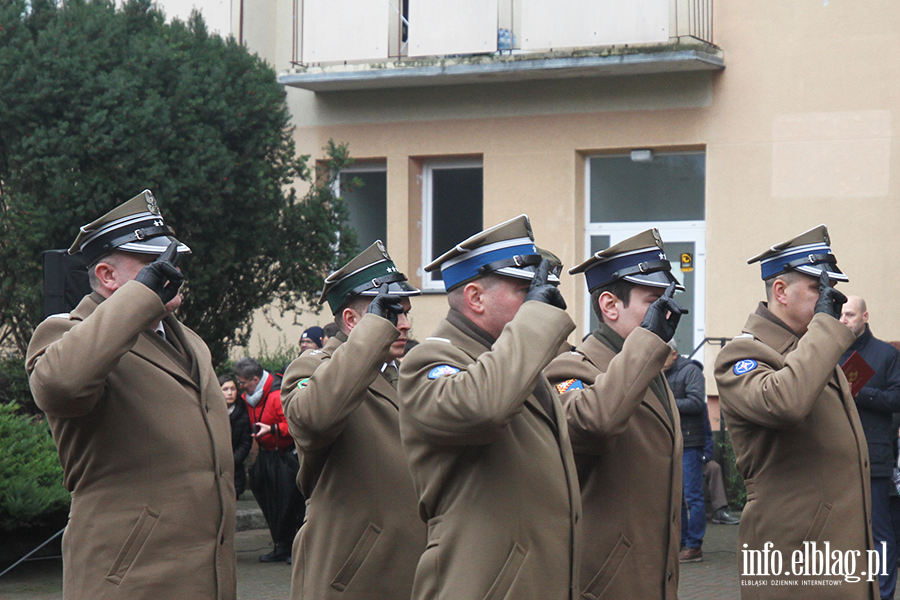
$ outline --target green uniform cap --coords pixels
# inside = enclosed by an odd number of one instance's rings
[[[408,284],[406,276],[398,270],[381,241],[377,241],[326,278],[319,302],[323,304],[327,301],[334,315],[349,301],[356,296],[375,297],[382,285],[388,284],[388,293],[399,296],[412,296],[422,294],[419,290]]]

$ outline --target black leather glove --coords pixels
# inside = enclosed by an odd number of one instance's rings
[[[688,309],[684,308],[673,299],[676,285],[673,281],[667,288],[664,294],[649,306],[640,326],[654,333],[664,341],[668,343],[674,335],[682,315],[689,313]]]
[[[134,279],[145,285],[156,293],[164,305],[175,298],[184,280],[184,276],[176,267],[178,256],[178,242],[171,242],[164,252],[153,262],[142,268]]]
[[[543,259],[539,265],[537,270],[531,282],[530,288],[524,299],[525,302],[532,301],[537,301],[554,306],[562,310],[566,310],[567,305],[557,287],[547,282],[550,270],[550,264],[547,259]]]
[[[819,297],[815,306],[815,313],[823,313],[838,319],[841,317],[842,307],[847,300],[845,295],[830,285],[830,279],[825,268],[820,274],[819,291]]]
[[[378,293],[369,305],[367,312],[386,319],[390,321],[395,327],[398,325],[398,316],[404,312],[404,310],[399,296],[388,294],[388,284],[386,283],[381,286]]]

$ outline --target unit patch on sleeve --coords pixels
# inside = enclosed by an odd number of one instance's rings
[[[562,394],[568,391],[572,390],[581,389],[585,389],[582,381],[578,379],[570,379],[557,384],[556,388],[559,394]]]
[[[298,388],[302,389],[308,386],[310,378],[305,378],[298,381],[297,386]]]
[[[755,369],[758,365],[757,361],[750,359],[744,359],[734,364],[733,371],[735,375],[742,375],[747,373]]]
[[[435,367],[430,370],[427,376],[430,379],[436,379],[442,376],[448,375],[452,375],[459,372],[461,369],[448,365],[440,365]]]

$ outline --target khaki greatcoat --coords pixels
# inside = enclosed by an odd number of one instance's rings
[[[397,392],[381,372],[392,344],[401,334],[387,319],[367,314],[347,337],[342,332],[330,340],[323,349],[307,352],[291,363],[286,372],[281,395],[289,427],[302,457],[298,481],[308,501],[305,521],[294,541],[292,599],[401,599],[410,597],[417,561],[425,547],[426,529],[417,512],[417,501],[401,444]]]
[[[786,571],[791,569],[790,556],[806,542],[815,542],[821,551],[826,541],[832,550],[862,552],[855,573],[866,570],[866,550],[872,548],[870,481],[866,441],[846,379],[837,364],[841,355],[855,340],[851,330],[832,317],[815,314],[806,333],[799,339],[762,304],[755,314],[750,315],[741,335],[726,345],[717,358],[715,372],[723,414],[732,440],[739,470],[747,486],[747,501],[740,524],[739,549],[762,550],[767,541],[783,556]],[[862,599],[879,598],[877,582],[867,583],[864,576],[860,583],[842,581],[841,585],[808,587],[742,586],[742,599],[809,598]],[[739,551],[739,568],[744,569],[743,560]]]
[[[559,355],[544,372],[553,385],[572,379],[581,381],[584,388],[568,391],[562,395],[580,481],[584,514],[580,590],[585,599],[677,599],[682,491],[682,437],[676,404],[661,372],[671,348],[652,332],[637,327],[625,340],[604,325],[601,334],[618,348],[618,352],[592,334],[574,351]],[[665,406],[653,390],[651,384],[666,397]]]
[[[230,425],[227,409],[204,342],[170,315],[162,321],[171,344],[147,328],[166,314],[158,295],[142,284],[131,280],[106,300],[96,294],[85,297],[71,314],[48,318],[36,330],[28,348],[26,365],[35,402],[46,413],[64,471],[64,485],[73,494],[69,522],[63,538],[63,594],[66,600],[120,598],[157,600],[161,598],[231,599],[235,597],[235,503]]]
[[[519,600],[570,600],[576,597],[580,504],[575,467],[561,406],[554,390],[541,373],[575,325],[563,310],[537,302],[526,302],[493,345],[460,328],[472,323],[453,310],[428,339],[410,352],[401,365],[401,432],[419,502],[419,512],[428,525],[428,545],[417,567],[413,600],[471,600],[511,598]],[[553,406],[554,418],[543,409],[534,390]]]

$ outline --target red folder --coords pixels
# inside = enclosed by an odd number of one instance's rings
[[[854,398],[870,379],[874,376],[875,372],[873,368],[869,365],[857,351],[854,351],[841,367],[850,385],[852,394]]]

